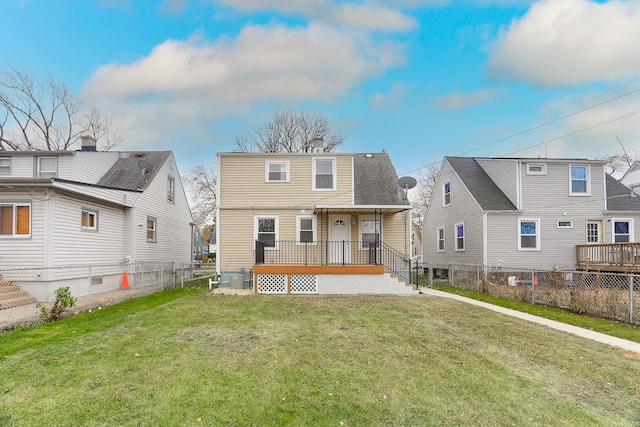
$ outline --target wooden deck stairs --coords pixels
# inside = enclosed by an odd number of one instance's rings
[[[36,303],[37,302],[35,298],[24,291],[19,287],[7,281],[5,281],[0,278],[0,310],[22,306]]]

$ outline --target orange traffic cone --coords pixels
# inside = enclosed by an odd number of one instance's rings
[[[124,289],[127,289],[129,287],[128,282],[127,272],[125,271],[123,274],[122,282],[122,286],[120,286]]]

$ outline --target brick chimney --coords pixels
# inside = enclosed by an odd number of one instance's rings
[[[96,139],[92,136],[88,134],[81,136],[81,151],[96,151]]]

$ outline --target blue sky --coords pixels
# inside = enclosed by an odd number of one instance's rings
[[[122,149],[173,149],[181,171],[201,162],[215,162],[215,152],[233,150],[234,139],[267,120],[281,106],[326,115],[347,135],[343,152],[388,151],[399,174],[417,175],[420,168],[450,155],[597,158],[620,152],[619,139],[632,155],[640,150],[640,92],[632,92],[640,88],[640,0],[614,1],[560,0],[523,1],[519,0],[173,0],[155,1],[111,0],[2,1],[0,20],[0,64],[20,69],[38,78],[51,77],[66,84],[75,94],[113,117],[126,131],[127,139]],[[557,119],[603,102],[608,102],[561,120]]]

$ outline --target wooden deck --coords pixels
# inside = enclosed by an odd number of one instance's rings
[[[596,271],[619,272],[640,272],[640,243],[610,243],[608,244],[594,244],[576,245],[576,269],[581,270]]]

